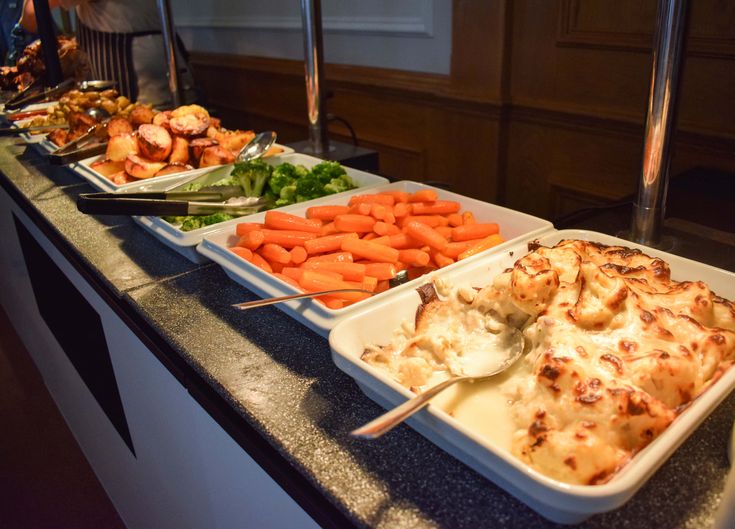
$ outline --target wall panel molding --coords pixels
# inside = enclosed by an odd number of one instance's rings
[[[612,50],[641,53],[651,53],[653,34],[656,22],[656,3],[650,1],[622,0],[618,2],[608,2],[604,0],[560,0],[559,7],[557,46],[598,50]],[[730,24],[719,23],[713,17],[721,17],[723,21],[731,20],[735,15],[735,9],[728,4],[721,5],[715,0],[693,3],[690,14],[690,32],[687,44],[687,55],[695,57],[705,57],[735,60],[735,32]],[[619,16],[608,16],[607,8],[614,9]]]
[[[324,32],[337,33],[423,37],[432,37],[434,33],[434,0],[422,0],[420,11],[412,16],[383,16],[379,15],[333,16],[326,14],[321,18]],[[220,16],[212,15],[204,16],[183,14],[175,17],[176,26],[187,28],[228,29],[283,31],[302,32],[301,16],[277,15],[254,15]]]

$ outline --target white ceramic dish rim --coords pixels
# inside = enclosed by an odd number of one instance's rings
[[[428,189],[435,190],[441,198],[473,204],[475,208],[488,207],[495,213],[506,215],[506,221],[499,217],[495,218],[501,225],[501,234],[503,230],[503,222],[510,223],[509,215],[518,222],[522,221],[532,223],[538,226],[508,240],[488,251],[502,252],[522,238],[535,237],[554,228],[550,222],[533,216],[421,183],[404,180],[393,183],[362,188],[282,208],[282,211],[301,213],[308,207],[321,204],[334,203],[336,198],[347,203],[350,196],[367,192],[378,192],[384,190],[407,189],[411,190]],[[289,284],[255,266],[228,250],[226,246],[212,239],[226,236],[223,231],[232,229],[230,225],[209,233],[197,247],[197,251],[219,264],[233,279],[247,288],[256,289],[258,294],[265,296],[282,296],[301,292]],[[365,306],[370,305],[406,289],[411,289],[420,282],[418,278],[393,288],[387,293],[382,293],[358,302],[341,309],[330,309],[311,299],[304,299],[277,304],[277,307],[306,325],[317,333],[326,336],[337,320]],[[242,217],[236,222],[260,222],[265,213],[259,213],[246,217]],[[461,261],[469,264],[485,253]],[[456,263],[441,270],[451,270]]]
[[[549,478],[526,465],[506,451],[496,447],[440,409],[432,407],[414,417],[415,421],[435,432],[437,424],[443,423],[455,430],[472,443],[517,471],[514,475],[496,474],[497,469],[483,468],[477,469],[489,478],[496,477],[509,482],[531,498],[550,508],[587,516],[614,509],[627,501],[709,415],[720,402],[725,399],[735,386],[735,368],[732,368],[693,402],[662,434],[637,455],[609,482],[599,485],[571,485]],[[367,374],[380,386],[406,398],[412,397],[412,393],[379,370],[340,350],[339,344],[335,343],[343,327],[369,313],[378,311],[389,303],[395,303],[395,298],[361,308],[346,318],[340,320],[330,334],[330,344],[337,365],[357,380],[361,371]],[[505,250],[517,252],[513,260],[523,255],[523,246],[535,239],[544,244],[554,243],[559,240],[577,238],[599,241],[604,244],[619,244],[640,249],[651,255],[660,256],[675,267],[675,263],[701,268],[703,272],[722,274],[735,280],[735,274],[704,264],[603,234],[584,230],[550,231],[537,237],[526,238]],[[489,261],[503,259],[503,251],[485,254],[482,259]],[[459,272],[461,267],[473,265],[460,262],[453,272]],[[531,484],[541,485],[541,489],[534,491],[527,488]],[[448,439],[454,448],[462,450],[453,439]],[[475,459],[472,452],[463,454]],[[391,399],[395,405],[403,400]],[[404,291],[401,296],[411,295]],[[358,380],[364,384],[369,380]]]
[[[191,179],[215,169],[223,167],[226,165],[213,166],[195,169],[169,175],[131,182],[120,185],[116,184],[103,175],[91,168],[91,164],[99,160],[104,159],[104,155],[96,155],[82,160],[75,164],[71,169],[77,174],[88,181],[99,190],[113,192],[126,192],[152,190],[156,190],[174,184],[180,180]],[[274,155],[268,158],[278,158],[285,155],[294,153],[294,148],[279,144],[273,144],[284,149],[281,153]]]

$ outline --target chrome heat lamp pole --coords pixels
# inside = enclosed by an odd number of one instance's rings
[[[668,188],[670,156],[670,143],[674,122],[674,112],[678,86],[680,67],[687,17],[686,0],[659,0],[653,51],[653,65],[645,132],[642,170],[636,203],[634,204],[630,238],[633,242],[651,246],[659,245],[665,210],[666,196]]]
[[[301,0],[302,19],[304,40],[305,70],[307,103],[309,126],[309,147],[313,153],[322,154],[329,151],[324,100],[322,92],[323,84],[323,52],[322,31],[321,0]]]
[[[168,83],[171,94],[174,107],[180,106],[182,102],[180,87],[178,76],[178,69],[175,48],[175,35],[171,8],[169,0],[157,0],[157,5],[161,21],[162,32],[164,47],[166,58]]]

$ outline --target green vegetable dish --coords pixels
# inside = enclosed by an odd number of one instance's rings
[[[317,198],[357,188],[357,186],[338,162],[326,161],[319,163],[310,170],[303,166],[289,163],[282,163],[274,167],[261,160],[236,163],[229,177],[208,185],[212,186],[225,185],[229,186],[238,185],[243,188],[243,196],[252,197],[265,197],[269,199],[267,209],[284,206]],[[170,216],[162,218],[172,224],[179,226],[182,231],[189,231],[235,218],[235,216],[223,213],[208,215]],[[204,184],[192,183],[185,187],[185,191],[197,191]]]

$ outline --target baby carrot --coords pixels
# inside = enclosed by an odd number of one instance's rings
[[[295,230],[318,234],[321,227],[321,221],[317,219],[309,219],[275,210],[266,211],[264,223],[266,228],[281,230]]]
[[[463,220],[463,224],[472,224],[476,223],[476,221],[474,215],[471,211],[466,211],[462,213]]]
[[[349,262],[353,262],[353,255],[349,252],[344,252],[341,251],[337,252],[332,253],[309,257],[305,262],[316,261],[328,261]]]
[[[348,233],[339,233],[332,235],[325,236],[305,241],[304,247],[309,254],[323,253],[336,251],[340,249],[342,239],[346,238],[358,238],[357,234],[353,232]]]
[[[431,227],[416,221],[410,221],[405,225],[404,230],[407,235],[421,243],[425,244],[440,252],[445,248],[448,243],[447,239]]]
[[[405,233],[398,233],[400,234],[390,235],[389,238],[389,245],[394,248],[399,249],[413,248],[417,247],[420,243]]]
[[[237,244],[239,246],[246,248],[250,250],[255,250],[264,242],[265,236],[262,230],[253,230],[248,232],[247,232],[241,236]]]
[[[301,290],[301,288],[298,282],[294,279],[282,273],[277,273],[277,272],[273,274],[273,275],[278,278],[292,286],[300,290]]]
[[[295,246],[303,246],[306,240],[317,238],[317,234],[311,232],[291,230],[280,230],[264,229],[259,231],[264,235],[263,243],[275,243],[289,249]],[[251,233],[259,233],[256,231],[252,231]]]
[[[274,272],[271,266],[263,257],[256,253],[253,253],[251,258],[249,261],[256,266],[269,273]]]
[[[483,239],[472,239],[467,241],[455,242],[449,242],[443,253],[449,257],[457,259],[456,258],[463,252],[469,249],[479,243]]]
[[[261,223],[239,223],[236,227],[236,235],[241,236],[250,231],[262,229],[265,226]]]
[[[301,278],[299,282],[303,289],[312,292],[336,289],[355,288],[344,280],[337,279],[323,273],[312,270],[304,270]],[[340,292],[330,294],[331,296],[348,301],[358,301],[367,298],[370,294],[358,292]]]
[[[250,260],[252,256],[252,251],[246,248],[238,246],[235,246],[228,249],[231,251],[242,258],[246,260]]]
[[[410,266],[425,266],[429,263],[430,259],[430,255],[423,251],[416,249],[405,249],[403,250],[399,250],[399,261],[400,261]]]
[[[309,219],[317,219],[325,221],[332,221],[336,215],[347,213],[350,209],[348,206],[336,205],[325,205],[323,206],[312,206],[306,210],[306,217]]]
[[[399,202],[394,206],[393,210],[393,214],[396,219],[405,217],[411,213],[411,207],[409,203],[403,202]]]
[[[339,232],[336,227],[333,221],[326,224],[324,224],[321,228],[319,234],[321,236],[325,236],[337,233]]]
[[[334,224],[338,231],[345,232],[354,232],[363,233],[372,231],[374,225],[377,219],[367,215],[347,214],[335,216]]]
[[[394,248],[369,241],[358,239],[353,239],[347,238],[342,241],[342,250],[353,254],[353,256],[357,256],[377,262],[382,262],[395,263],[398,259],[398,251]]]
[[[440,268],[453,264],[455,260],[438,251],[432,251],[431,257],[435,264]]]
[[[312,261],[303,263],[302,268],[310,270],[325,271],[329,271],[339,273],[344,280],[361,281],[365,275],[365,265],[357,263],[351,262],[323,261]]]
[[[397,190],[385,190],[380,192],[381,194],[393,196],[396,204],[400,203],[404,203],[408,202],[409,193],[405,191]]]
[[[287,276],[299,282],[301,279],[306,269],[299,267],[284,267],[281,271],[282,274]],[[329,271],[321,271],[320,273],[326,276],[328,276],[334,279],[341,280],[342,276],[338,273]],[[300,284],[298,288],[303,288]]]
[[[452,229],[452,240],[457,242],[466,240],[484,238],[491,235],[499,233],[499,227],[497,223],[474,223],[472,224],[458,226]]]
[[[461,214],[459,213],[452,213],[447,216],[447,218],[449,222],[449,226],[455,227],[463,224],[463,218]]]
[[[459,254],[457,259],[461,260],[476,254],[480,252],[493,247],[505,241],[498,233],[490,235],[469,249]]]
[[[452,236],[452,228],[449,226],[438,226],[434,228],[440,234],[447,239],[450,239]]]
[[[377,221],[373,227],[375,233],[382,236],[387,235],[394,235],[401,232],[400,228],[394,224],[381,221]]]
[[[394,277],[397,271],[395,265],[391,263],[378,263],[368,262],[364,264],[365,268],[365,275],[368,276],[374,277],[379,280],[388,280]]]
[[[266,260],[278,263],[285,264],[289,263],[291,260],[291,256],[288,250],[279,245],[272,243],[265,243],[257,252]]]
[[[393,208],[394,207],[376,203],[371,205],[370,215],[380,221],[384,221],[387,223],[391,224],[395,223],[395,217],[393,214]]]
[[[459,212],[460,208],[460,204],[455,201],[437,200],[434,202],[416,202],[412,204],[412,213],[415,215],[447,215]]]
[[[424,189],[416,192],[408,196],[408,202],[435,202],[438,197],[435,191],[430,189]]]
[[[372,207],[370,203],[363,202],[359,202],[350,206],[347,213],[351,214],[366,215],[370,215]]]
[[[344,300],[340,299],[328,295],[323,296],[319,296],[312,298],[324,304],[328,308],[334,310],[338,310],[344,307],[348,303]]]
[[[374,232],[368,232],[370,233],[366,233],[362,238],[362,240],[372,240],[376,238],[378,238],[378,234]]]
[[[420,222],[429,226],[434,227],[440,226],[444,226],[448,225],[448,220],[446,217],[439,215],[409,215],[402,218],[401,221],[401,226],[405,226],[407,222],[415,221]]]
[[[301,264],[306,260],[308,255],[307,251],[304,247],[300,246],[295,246],[289,251],[290,255],[291,263],[296,264]]]
[[[349,201],[349,205],[359,204],[357,203],[381,204],[393,206],[395,202],[395,198],[392,194],[388,194],[377,193],[375,194],[353,195]]]

